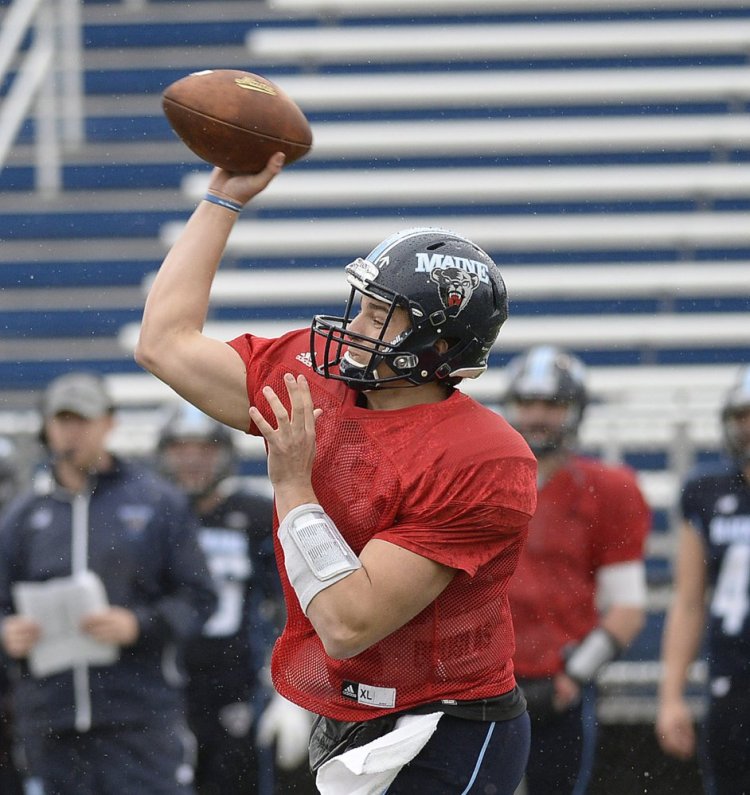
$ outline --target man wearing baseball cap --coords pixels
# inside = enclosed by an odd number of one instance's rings
[[[72,413],[87,419],[94,419],[112,412],[114,408],[102,378],[94,374],[83,372],[64,375],[54,380],[49,386],[43,398],[43,406],[45,418],[66,412]]]
[[[0,631],[3,649],[15,663],[13,691],[17,741],[24,752],[28,784],[46,793],[93,795],[104,792],[192,793],[193,745],[185,728],[182,686],[176,662],[185,639],[196,635],[215,608],[215,597],[205,560],[197,542],[196,525],[184,496],[150,469],[121,459],[107,450],[107,440],[114,423],[114,406],[103,381],[97,374],[74,372],[54,380],[45,391],[41,405],[43,441],[49,453],[49,465],[38,473],[28,491],[12,501],[0,525],[0,611],[5,615]],[[114,662],[84,660],[52,673],[40,673],[29,657],[45,635],[38,621],[19,612],[13,594],[17,583],[80,582],[81,578],[98,578],[107,594],[105,607],[85,613],[78,628],[82,634],[114,649]]]

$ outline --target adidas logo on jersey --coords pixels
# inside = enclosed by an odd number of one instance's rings
[[[295,357],[297,361],[299,361],[303,364],[309,368],[312,368],[312,361],[310,352],[304,352],[299,354]]]
[[[342,682],[342,688],[341,693],[344,698],[357,701],[358,704],[379,708],[394,708],[396,700],[396,688],[391,688],[377,687],[365,684],[353,682],[346,680]]]

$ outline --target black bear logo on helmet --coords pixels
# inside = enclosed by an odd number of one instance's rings
[[[451,316],[457,316],[468,303],[479,282],[479,278],[476,274],[467,272],[456,267],[449,267],[445,268],[435,267],[430,273],[431,280],[437,283],[441,302]]]

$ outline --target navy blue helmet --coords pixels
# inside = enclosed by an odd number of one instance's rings
[[[359,258],[346,266],[346,276],[351,289],[343,317],[315,315],[311,328],[311,352],[315,371],[326,377],[343,381],[354,388],[371,389],[393,386],[395,381],[415,385],[438,381],[453,384],[464,378],[475,378],[486,370],[489,352],[508,314],[507,290],[497,266],[483,250],[462,236],[440,228],[414,228],[402,231],[384,240],[364,258]],[[363,294],[388,306],[384,332],[377,338],[360,334],[349,328]],[[409,327],[392,341],[383,339],[388,322],[397,308],[406,310]],[[350,348],[370,354],[367,364],[360,364],[345,355]],[[394,374],[384,375],[376,370],[381,363],[387,364]],[[448,349],[441,352],[435,347],[438,340],[446,340]]]

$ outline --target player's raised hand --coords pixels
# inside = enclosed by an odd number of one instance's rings
[[[311,474],[316,449],[315,422],[323,410],[314,408],[307,378],[301,375],[296,377],[288,372],[283,379],[289,398],[290,412],[270,386],[264,388],[263,393],[276,420],[276,428],[269,424],[256,406],[250,407],[250,418],[256,425],[266,440],[268,448],[268,475],[278,495],[280,489],[310,488]]]
[[[211,173],[208,188],[208,192],[236,203],[243,205],[252,198],[263,191],[278,174],[284,166],[285,156],[282,152],[277,152],[270,157],[264,169],[258,173],[248,174],[233,173],[217,167]]]

